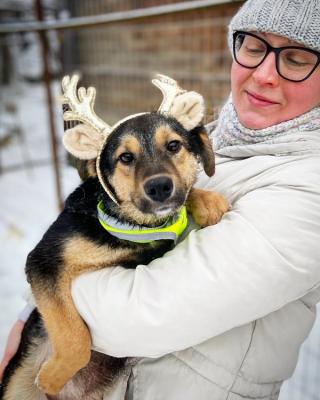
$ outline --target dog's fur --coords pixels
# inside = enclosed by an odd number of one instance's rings
[[[172,241],[161,240],[150,243],[137,243],[116,238],[103,229],[97,218],[97,202],[102,200],[109,214],[123,222],[157,227],[171,215],[175,215],[189,196],[189,207],[193,208],[204,200],[206,208],[197,214],[197,221],[204,225],[217,222],[228,208],[225,200],[217,194],[191,189],[196,177],[198,161],[202,162],[207,175],[212,176],[214,172],[214,155],[204,127],[197,127],[188,132],[176,119],[157,113],[139,115],[119,125],[109,138],[100,158],[100,167],[104,181],[117,200],[118,205],[110,199],[97,178],[93,161],[87,161],[88,179],[71,194],[66,201],[64,209],[28,257],[26,267],[26,272],[37,306],[25,325],[20,346],[17,353],[6,369],[3,381],[3,400],[41,400],[46,398],[43,392],[51,394],[50,399],[75,399],[90,400],[101,399],[104,393],[110,388],[126,365],[126,359],[118,359],[90,351],[91,343],[89,331],[74,306],[70,291],[71,281],[81,273],[117,265],[132,269],[138,264],[148,264],[151,260],[160,257],[172,247]],[[167,187],[158,187],[159,179],[166,178],[172,185],[172,192],[163,196],[163,190],[168,191]]]

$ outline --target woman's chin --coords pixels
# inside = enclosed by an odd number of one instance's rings
[[[279,123],[283,117],[283,107],[279,104],[274,104],[267,106],[263,107],[259,107],[254,105],[248,100],[248,96],[241,96],[241,101],[235,101],[234,105],[237,111],[238,118],[241,124],[245,127],[249,129],[258,130],[264,129]]]
[[[260,130],[271,126],[270,119],[265,119],[257,117],[250,117],[246,116],[246,118],[241,118],[239,115],[239,120],[240,122],[245,128],[255,130]]]
[[[259,130],[264,129],[279,123],[281,121],[275,120],[274,115],[266,116],[260,114],[255,112],[250,111],[240,112],[242,111],[238,112],[238,118],[240,122],[245,128],[255,130]]]

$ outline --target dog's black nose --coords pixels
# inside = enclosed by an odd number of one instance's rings
[[[152,178],[147,181],[144,185],[144,190],[146,194],[151,200],[159,202],[162,202],[166,200],[171,196],[173,189],[173,184],[172,180],[168,177],[164,176],[159,176],[161,177]]]

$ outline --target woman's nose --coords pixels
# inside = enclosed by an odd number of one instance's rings
[[[252,76],[256,82],[260,85],[270,85],[274,86],[278,84],[280,76],[279,75],[276,68],[276,63],[275,54],[270,52],[261,65],[256,68],[253,73]]]

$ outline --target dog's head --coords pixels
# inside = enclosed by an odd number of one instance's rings
[[[152,113],[138,116],[123,123],[113,132],[102,151],[99,162],[99,167],[102,178],[120,205],[121,211],[132,218],[137,222],[145,224],[174,213],[181,208],[196,178],[198,160],[202,160],[207,174],[212,175],[214,166],[212,150],[205,131],[199,127],[188,132],[176,119],[164,116],[159,113]]]
[[[158,112],[140,114],[128,117],[113,126],[105,136],[95,127],[81,124],[65,132],[64,143],[69,152],[79,158],[90,160],[95,160],[95,170],[104,189],[112,200],[117,204],[122,215],[127,219],[139,224],[151,224],[176,213],[185,202],[188,194],[195,181],[199,160],[203,165],[205,172],[211,177],[214,172],[214,155],[205,128],[200,124],[203,117],[204,109],[202,97],[197,93],[184,91],[178,87],[180,91],[179,96],[170,99],[169,112],[164,110],[163,103]],[[166,105],[168,109],[168,99],[163,89]],[[162,89],[161,84],[157,80],[155,84]],[[167,84],[169,78],[161,76]],[[175,81],[169,80],[170,84]]]

